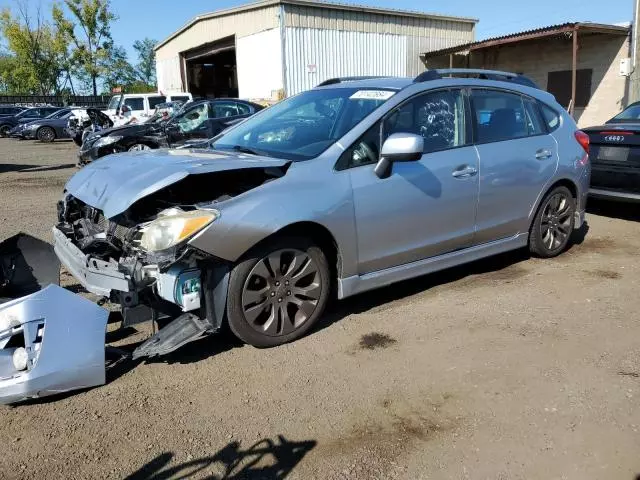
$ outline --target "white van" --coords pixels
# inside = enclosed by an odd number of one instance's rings
[[[113,96],[106,111],[102,111],[113,120],[116,125],[132,120],[139,121],[144,121],[149,117],[153,115],[156,106],[163,103],[173,101],[181,101],[185,103],[194,99],[190,93],[174,93],[170,94],[156,93],[147,93],[143,94],[118,94]],[[123,113],[123,106],[127,107]]]

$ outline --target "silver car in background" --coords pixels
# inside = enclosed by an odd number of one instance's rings
[[[134,356],[160,355],[219,328],[224,321],[241,340],[259,347],[274,346],[300,338],[318,321],[333,291],[340,299],[383,286],[514,249],[527,248],[538,257],[554,257],[565,250],[573,230],[582,226],[590,177],[588,137],[577,129],[575,122],[551,96],[520,76],[499,71],[427,71],[416,78],[363,78],[333,79],[261,112],[215,138],[210,149],[126,153],[102,159],[79,171],[67,184],[54,233],[56,254],[69,271],[90,291],[121,303],[126,323],[151,318],[166,326],[137,350]]]

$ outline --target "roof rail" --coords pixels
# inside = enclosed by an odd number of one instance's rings
[[[331,78],[324,81],[317,85],[316,87],[319,87],[347,82],[357,81],[362,80],[382,78],[390,78],[387,76],[352,76],[350,77],[341,77]]]
[[[532,80],[525,76],[515,73],[501,71],[480,69],[449,68],[451,69],[439,69],[427,70],[419,75],[414,79],[414,83],[417,83],[455,76],[466,77],[472,77],[489,80],[510,82],[534,88],[540,88]]]

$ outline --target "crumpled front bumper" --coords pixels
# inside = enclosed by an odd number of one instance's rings
[[[51,285],[34,294],[0,305],[0,404],[11,404],[33,398],[37,398],[69,391],[97,386],[105,383],[105,336],[108,311],[81,297],[55,285]],[[17,371],[11,358],[17,345],[24,347],[28,355],[27,370]]]
[[[53,229],[54,245],[55,252],[58,258],[66,268],[81,284],[86,290],[97,295],[109,297],[112,291],[127,292],[131,291],[130,277],[124,273],[119,271],[116,266],[85,254],[77,247],[73,243],[62,231],[54,227]]]

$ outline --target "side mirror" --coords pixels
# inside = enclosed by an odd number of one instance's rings
[[[396,133],[389,136],[384,143],[381,150],[380,160],[376,165],[374,171],[379,178],[387,178],[391,172],[391,167],[393,162],[401,162],[416,161],[422,158],[424,147],[424,140],[422,136],[408,133]]]

